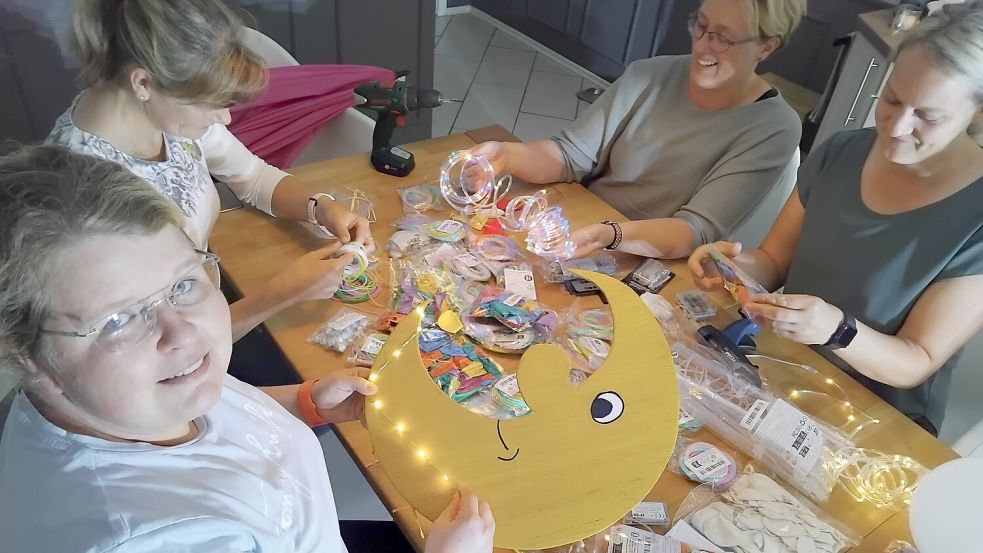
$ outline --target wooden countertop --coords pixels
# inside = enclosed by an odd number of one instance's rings
[[[450,152],[487,140],[516,140],[504,129],[498,126],[406,145],[416,156],[417,169],[408,177],[401,179],[374,172],[363,154],[295,168],[291,172],[319,191],[346,185],[360,189],[374,201],[377,220],[372,229],[383,258],[392,222],[402,214],[395,189],[423,182],[436,183],[440,166]],[[223,278],[230,279],[246,296],[260,289],[286,264],[323,243],[297,224],[268,217],[255,209],[240,209],[221,214],[209,242],[212,250],[222,257]],[[758,339],[759,351],[785,360],[808,364],[841,385],[854,406],[882,422],[862,432],[859,446],[910,456],[930,468],[957,457],[953,451],[807,347],[778,339],[766,331]],[[307,380],[344,367],[343,356],[308,343],[307,338],[343,304],[333,301],[312,301],[294,306],[268,319],[264,325],[298,373]],[[336,432],[412,543],[421,551],[428,522],[418,517],[394,488],[374,456],[368,433],[357,423],[337,424]],[[893,538],[908,539],[906,512],[896,513],[855,501],[839,488],[822,508],[866,538],[854,551],[880,553]],[[520,190],[547,189],[551,203],[562,205],[573,228],[605,219],[621,220],[625,218],[578,183],[565,183],[540,187],[519,184]],[[666,502],[673,516],[693,484],[667,470],[648,498]],[[557,285],[549,285],[538,278],[537,290],[542,301],[557,308],[567,306],[574,300]],[[668,298],[694,287],[683,261],[668,262],[677,275],[662,294]],[[622,275],[634,268],[638,259],[618,253]],[[725,324],[737,316],[732,310],[719,313],[716,324]],[[722,442],[704,429],[693,436],[700,441]],[[508,370],[514,370],[516,356],[497,356]],[[381,313],[383,308],[362,303],[355,307],[368,313]],[[713,298],[718,305],[730,305],[729,297],[723,292]],[[597,296],[580,299],[590,307],[601,305]]]

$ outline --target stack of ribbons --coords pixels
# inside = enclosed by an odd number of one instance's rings
[[[461,337],[455,339],[447,332],[437,329],[427,329],[419,333],[419,345],[423,362],[434,382],[452,399],[457,402],[463,402],[483,390],[492,386],[503,374],[499,366],[477,347]]]

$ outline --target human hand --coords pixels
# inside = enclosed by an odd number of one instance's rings
[[[472,155],[479,156],[488,161],[492,168],[495,176],[511,172],[508,166],[509,156],[506,144],[494,141],[480,143],[469,150]],[[465,166],[463,170],[464,181],[469,184],[470,192],[475,192],[483,182],[486,176],[480,165],[476,162],[472,161]]]
[[[742,250],[742,245],[738,242],[719,241],[712,244],[699,246],[690,256],[687,263],[695,283],[700,289],[708,291],[723,288],[723,280],[715,268],[709,269],[714,264],[710,258],[710,249],[715,249],[723,255],[734,259]]]
[[[791,294],[770,293],[753,295],[743,309],[750,315],[756,315],[768,323],[776,336],[806,345],[821,345],[828,341],[839,326],[843,318],[843,312],[838,308],[815,296]]]
[[[425,553],[491,553],[493,549],[493,541],[495,524],[490,507],[487,503],[479,501],[473,493],[465,488],[456,493],[448,506],[435,521],[425,547]]]
[[[331,201],[318,204],[317,220],[344,244],[354,242],[361,244],[369,254],[375,250],[374,240],[371,234],[369,220],[346,209],[335,201]]]
[[[576,247],[573,258],[580,258],[585,257],[610,245],[615,240],[615,233],[614,228],[610,225],[598,223],[589,225],[578,230],[571,234],[571,239]]]
[[[338,257],[334,257],[340,247],[339,243],[332,244],[306,254],[297,259],[269,282],[268,291],[279,303],[291,304],[306,300],[329,299],[334,295],[340,284],[344,267],[353,261],[353,254],[347,253]]]
[[[365,425],[364,408],[364,397],[375,394],[378,387],[367,379],[370,372],[370,368],[350,368],[334,372],[316,382],[311,391],[311,398],[317,408],[319,414],[330,423],[336,423],[359,420]]]

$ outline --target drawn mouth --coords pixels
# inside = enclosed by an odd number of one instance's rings
[[[498,434],[499,439],[506,451],[511,451],[504,439],[501,432],[501,422],[500,420],[496,423]],[[513,461],[517,456],[521,449],[517,448],[512,456],[507,458],[499,455],[498,459],[507,462]]]

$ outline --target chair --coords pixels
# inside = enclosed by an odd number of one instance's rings
[[[797,173],[801,159],[800,151],[796,148],[779,184],[763,198],[761,202],[743,222],[731,233],[730,240],[740,242],[745,251],[755,248],[762,242],[788,199],[797,181]]]
[[[375,124],[373,119],[354,108],[349,108],[321,127],[311,142],[294,161],[295,166],[361,153],[369,153],[372,148],[372,136]],[[300,64],[295,58],[275,41],[262,33],[251,28],[243,27],[243,42],[264,60],[268,67],[277,67]]]

